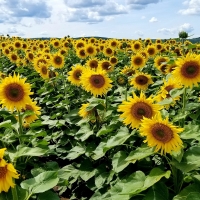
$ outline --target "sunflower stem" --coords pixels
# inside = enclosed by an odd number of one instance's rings
[[[64,96],[68,101],[67,105],[68,103],[67,107],[69,113],[70,111],[69,102],[68,98],[67,93],[66,80],[64,72],[64,68],[63,67],[61,71],[62,73],[62,80],[64,88]]]
[[[186,87],[184,87],[183,96],[183,100],[182,113],[185,114],[185,108],[187,99],[186,96]],[[182,119],[181,127],[182,126],[183,128],[185,121],[185,119]]]
[[[22,143],[21,140],[20,136],[23,134],[23,130],[22,121],[22,116],[20,112],[21,111],[18,111],[19,123],[19,139],[20,143]]]
[[[18,197],[16,187],[12,188],[11,188],[13,200],[18,200]]]
[[[125,101],[127,101],[127,97],[128,89],[128,84],[126,84],[125,97]]]

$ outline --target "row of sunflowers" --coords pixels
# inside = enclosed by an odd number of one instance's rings
[[[2,37],[0,39],[0,140],[0,199],[19,200],[51,200],[68,199],[143,200],[156,199],[163,200],[196,199],[200,198],[200,177],[199,172],[200,162],[200,122],[199,104],[200,60],[200,44],[193,44],[187,40],[172,39],[166,40],[157,39],[153,41],[149,38],[144,40],[122,39],[84,38],[74,39],[69,37],[44,39],[28,39],[17,37]]]

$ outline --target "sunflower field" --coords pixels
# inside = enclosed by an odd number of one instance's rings
[[[176,39],[162,40],[143,39],[87,38],[69,38],[31,39],[16,37],[8,37],[0,36],[0,43],[0,200],[167,200],[183,200],[200,199],[200,90],[200,44],[194,44],[187,40]]]

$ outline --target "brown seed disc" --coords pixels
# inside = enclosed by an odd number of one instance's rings
[[[24,91],[22,86],[16,83],[10,83],[10,84],[6,86],[5,90],[5,94],[8,100],[9,99],[10,101],[17,102],[23,99],[24,95]]]
[[[134,64],[137,65],[141,65],[143,60],[142,58],[138,57],[136,57],[133,61]]]
[[[173,85],[168,85],[168,86],[164,88],[168,93],[167,96],[167,98],[171,97],[169,93],[172,89],[174,89]]]
[[[82,71],[77,69],[77,70],[74,71],[73,75],[74,79],[79,80],[80,80],[81,73]]]
[[[184,77],[189,78],[193,78],[198,76],[199,75],[200,67],[197,62],[193,61],[189,61],[185,63],[184,63],[182,67],[181,68],[181,73]]]
[[[62,58],[59,56],[55,56],[54,61],[55,63],[59,65],[62,64]]]
[[[3,167],[0,167],[0,179],[5,178],[7,171],[7,166]]]
[[[144,85],[148,83],[148,78],[147,77],[143,75],[140,75],[136,77],[135,80],[138,85]]]
[[[97,88],[100,88],[104,86],[105,84],[105,80],[103,76],[101,75],[93,75],[90,77],[90,81],[91,85]]]
[[[94,60],[90,61],[89,64],[90,68],[95,68],[95,70],[98,66],[98,61]]]
[[[144,117],[149,118],[151,118],[153,114],[152,108],[147,104],[143,102],[138,102],[134,104],[131,108],[131,112],[134,117],[140,120]]]
[[[42,66],[42,70],[41,68],[42,73],[46,75],[48,71],[46,67],[47,66]]]
[[[105,70],[109,70],[110,68],[110,63],[106,61],[102,63],[102,69]]]
[[[162,142],[165,143],[169,142],[173,137],[173,130],[172,132],[171,128],[164,124],[160,123],[155,123],[151,128],[151,132],[154,138],[157,139],[157,140]]]

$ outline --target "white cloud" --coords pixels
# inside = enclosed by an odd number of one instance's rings
[[[188,33],[193,31],[195,29],[188,23],[183,23],[185,24],[178,26],[180,27],[172,28],[166,28],[158,29],[157,31],[158,33],[162,33],[166,35],[177,35],[178,37],[178,33],[181,31],[185,31],[188,32]]]
[[[158,29],[157,31],[158,33],[162,33],[166,35],[173,35],[177,33],[178,32],[177,29],[173,28],[161,28],[163,29]]]
[[[147,5],[150,4],[154,3],[158,3],[160,0],[126,0],[126,4],[132,9],[140,10],[146,8]]]
[[[147,17],[143,16],[142,15],[141,19],[145,19]]]
[[[157,18],[153,17],[148,21],[152,23],[153,22],[157,22],[158,21]]]
[[[183,15],[200,15],[200,0],[189,0],[182,3],[186,6],[188,7],[185,9],[183,9],[179,10],[179,13]]]
[[[138,30],[134,32],[136,33],[135,34],[141,37],[145,34],[141,31],[139,30]]]
[[[7,34],[11,35],[9,34],[11,34],[19,36],[23,36],[24,34],[24,32],[23,31],[18,29],[19,28],[13,27],[9,27],[7,30]]]
[[[185,23],[179,27],[179,31],[181,31],[192,32],[194,29],[191,24],[187,23]]]

